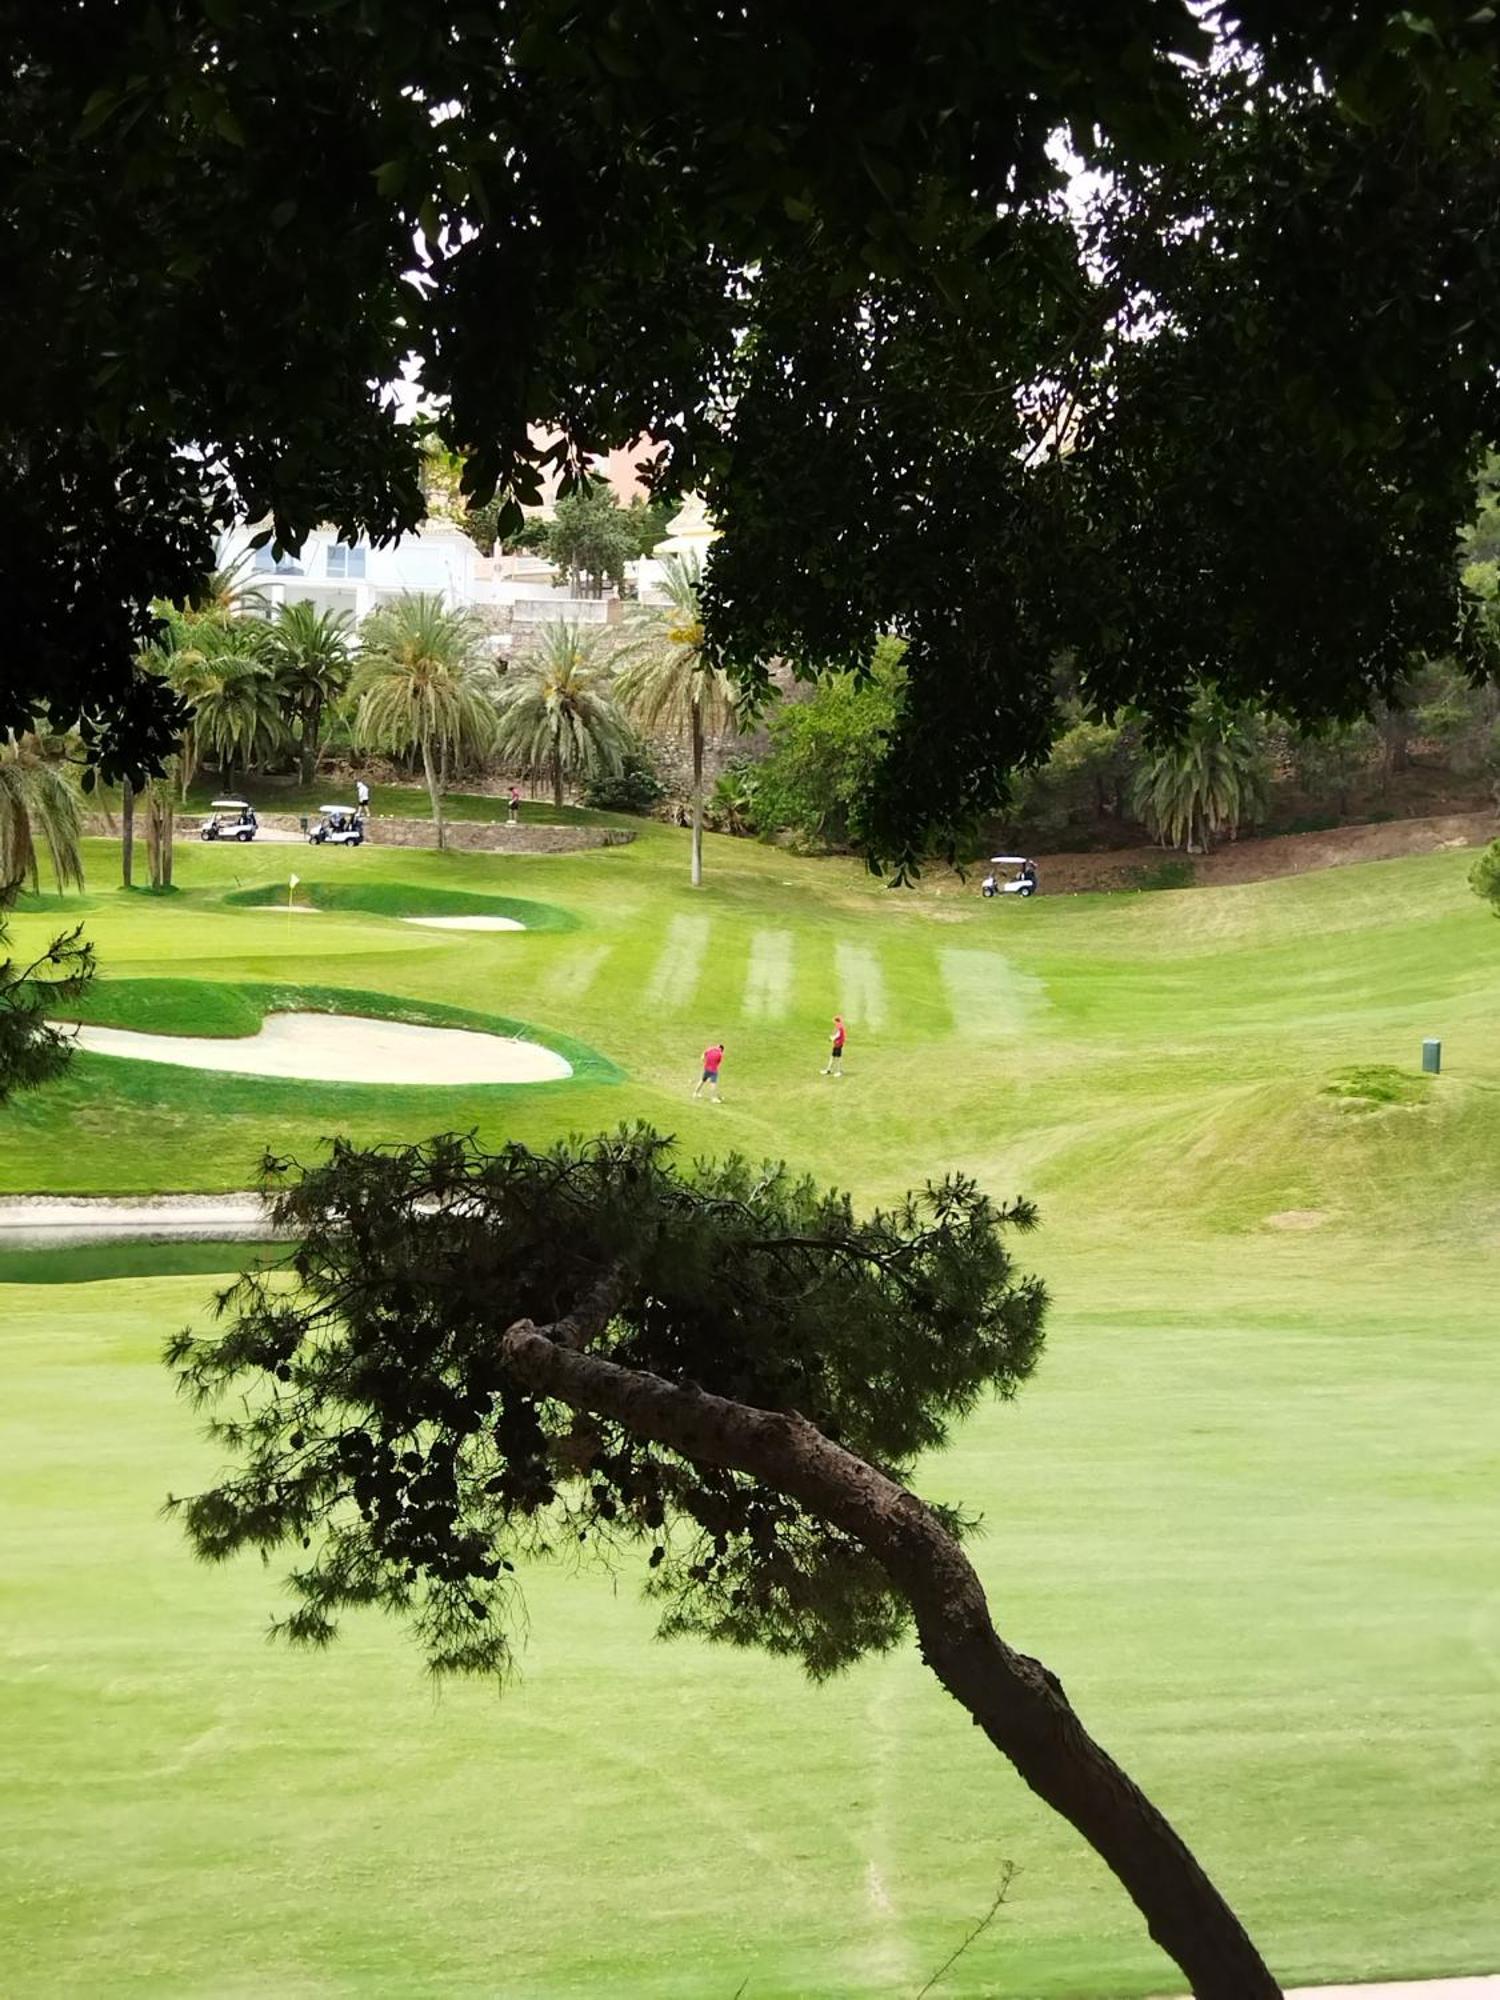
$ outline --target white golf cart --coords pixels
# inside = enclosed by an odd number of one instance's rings
[[[216,799],[211,801],[210,812],[199,827],[199,838],[204,841],[231,840],[247,843],[255,839],[258,823],[254,809],[248,802],[238,799]]]
[[[363,820],[357,807],[342,805],[324,805],[319,807],[317,822],[310,827],[307,838],[310,844],[329,844],[356,847],[362,844],[364,836]]]
[[[1027,857],[1015,856],[996,856],[990,858],[990,873],[986,876],[982,885],[982,892],[987,898],[999,895],[1015,895],[1026,898],[1036,895],[1039,887],[1036,863]],[[994,872],[997,868],[1012,868],[1018,871],[1010,880],[999,881]]]

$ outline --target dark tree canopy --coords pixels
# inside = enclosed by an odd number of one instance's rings
[[[1066,652],[1096,706],[1128,700],[1170,720],[1204,677],[1299,717],[1357,712],[1423,650],[1486,663],[1451,571],[1479,452],[1496,427],[1496,20],[1463,0],[1409,9],[1374,0],[1243,0],[1208,10],[1181,0],[958,0],[934,9],[761,0],[725,11],[663,0],[73,0],[55,7],[0,0],[8,50],[0,211],[7,298],[0,361],[0,514],[20,622],[0,698],[0,727],[19,723],[38,699],[81,714],[107,771],[159,755],[170,723],[131,665],[155,596],[187,596],[231,516],[270,517],[288,544],[326,517],[347,537],[395,535],[421,517],[420,442],[383,393],[412,354],[476,499],[501,495],[500,533],[539,492],[537,425],[571,477],[598,451],[650,436],[662,495],[699,487],[724,528],[706,613],[718,657],[751,680],[776,653],[808,672],[863,657],[882,628],[908,639],[909,692],[872,840],[896,856],[995,800],[1007,767],[1039,756],[1054,725],[1051,665]]]

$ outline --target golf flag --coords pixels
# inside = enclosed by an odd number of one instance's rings
[[[289,887],[294,888],[300,884],[300,878],[294,873],[289,876]]]
[[[295,890],[301,879],[293,872],[289,879],[288,906],[289,912],[293,906]]]

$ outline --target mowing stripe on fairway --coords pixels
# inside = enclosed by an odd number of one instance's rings
[[[871,1031],[878,1031],[886,1025],[887,1017],[885,981],[880,959],[871,948],[841,942],[835,945],[835,971],[838,995],[837,1008],[853,1025]]]
[[[757,931],[752,941],[741,1009],[748,1017],[778,1019],[789,1013],[794,969],[794,939],[790,931]]]
[[[678,915],[670,922],[665,944],[645,989],[647,1005],[658,1006],[669,1003],[681,1007],[689,1006],[695,994],[708,948],[710,929],[709,918],[701,916]]]
[[[1044,983],[1033,975],[1019,971],[1009,959],[999,952],[948,948],[941,951],[939,959],[942,982],[952,1011],[954,1030],[961,1033],[976,1029],[989,1033],[1016,1033],[1048,1004]]]

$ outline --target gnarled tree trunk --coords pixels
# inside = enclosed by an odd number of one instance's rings
[[[740,1470],[776,1488],[858,1540],[876,1557],[913,1610],[923,1660],[1035,1792],[1074,1826],[1114,1872],[1140,1910],[1153,1938],[1181,1969],[1198,2000],[1279,2000],[1280,1988],[1241,1925],[1171,1824],[1086,1731],[1057,1680],[1040,1662],[1013,1650],[995,1631],[980,1581],[959,1544],[917,1496],[836,1444],[801,1417],[740,1404],[575,1350],[585,1329],[580,1318],[543,1331],[527,1320],[516,1323],[501,1337],[504,1360],[527,1387],[586,1412],[606,1417],[695,1461]]]
[[[133,888],[135,789],[127,777],[122,783],[121,820],[121,854],[122,886],[127,890]]]

